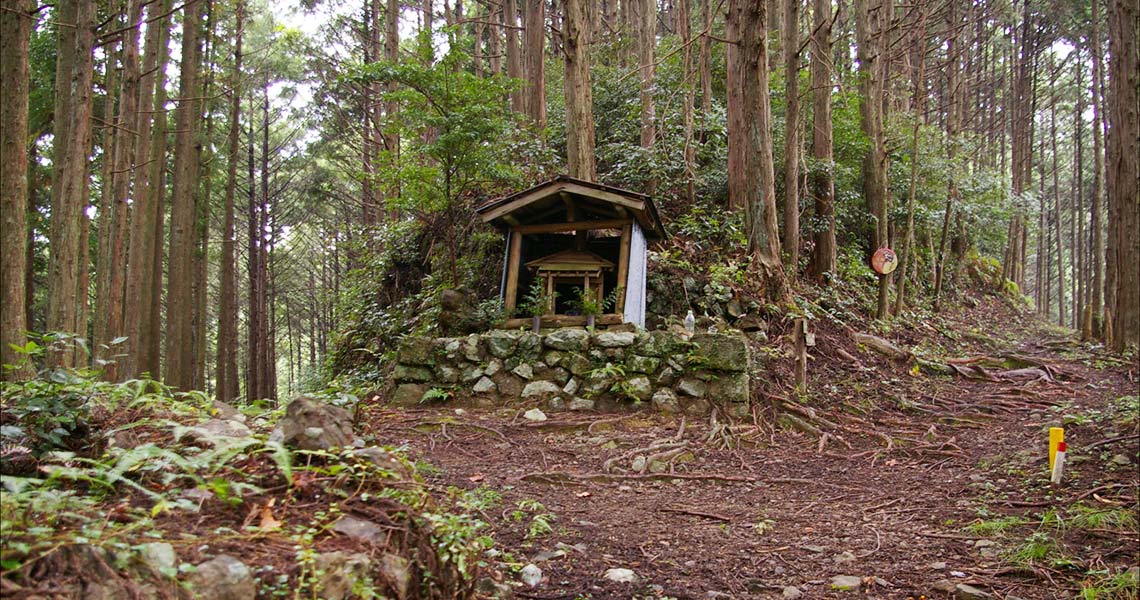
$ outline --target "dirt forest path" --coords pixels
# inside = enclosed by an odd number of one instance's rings
[[[854,347],[834,353],[859,363],[822,356],[813,368],[814,408],[822,435],[772,425],[774,413],[758,410],[754,420],[727,426],[704,417],[662,415],[648,409],[626,413],[550,413],[546,422],[525,419],[526,406],[497,409],[438,407],[415,410],[376,409],[364,419],[378,438],[407,446],[439,470],[427,480],[432,486],[491,490],[483,513],[508,564],[538,566],[542,581],[515,591],[522,598],[920,598],[1071,598],[1086,584],[1140,562],[1135,518],[1137,490],[1137,430],[1135,365],[1076,351],[1078,343],[1050,338],[1033,327],[1019,331],[1030,341],[1011,340],[1005,352],[1040,364],[1049,377],[1039,381],[994,381],[922,375]],[[1066,423],[1071,459],[1063,486],[1048,485],[1046,428]],[[1081,528],[1073,515],[1118,515],[1118,521],[1091,521]],[[629,569],[636,581],[612,581],[628,574],[610,569]]]

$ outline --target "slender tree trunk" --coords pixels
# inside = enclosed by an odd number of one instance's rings
[[[836,270],[836,227],[834,211],[834,167],[832,153],[831,82],[831,0],[814,0],[813,11],[813,26],[811,42],[811,64],[813,111],[813,133],[812,154],[816,164],[810,175],[811,190],[815,201],[814,249],[811,272],[816,278],[827,280],[835,276]]]
[[[685,191],[685,197],[688,202],[693,202],[696,198],[695,184],[696,176],[696,163],[694,137],[695,117],[694,113],[695,91],[691,80],[693,64],[690,5],[691,0],[680,0],[678,7],[678,32],[682,45],[682,82],[683,89],[682,110],[684,145],[683,151]]]
[[[1075,328],[1080,331],[1082,340],[1089,341],[1093,336],[1091,304],[1091,274],[1089,254],[1089,242],[1085,225],[1085,213],[1084,144],[1083,138],[1085,106],[1082,79],[1082,62],[1078,59],[1074,63],[1075,73],[1076,101],[1074,107],[1074,129],[1075,147],[1073,169],[1073,192],[1076,198],[1076,207],[1072,215],[1076,225],[1076,255],[1079,259],[1074,278],[1077,282],[1077,312],[1075,318],[1076,323]]]
[[[61,0],[57,5],[59,28],[58,32],[54,142],[51,228],[49,240],[48,297],[47,327],[49,331],[68,333],[87,337],[86,309],[87,289],[84,284],[88,265],[88,251],[84,244],[87,219],[84,211],[87,205],[89,150],[91,142],[93,55],[95,3],[75,0]],[[76,356],[72,350],[49,353],[48,360],[50,366],[72,367],[76,364]]]
[[[730,0],[729,11],[730,39],[739,41],[737,51],[731,53],[727,71],[735,74],[729,85],[729,110],[735,105],[742,116],[740,130],[730,129],[728,139],[730,153],[735,146],[743,161],[738,173],[729,173],[729,193],[746,207],[745,220],[749,253],[759,268],[765,296],[778,302],[786,298],[788,292],[779,252],[779,238],[775,191],[769,86],[766,2]],[[732,82],[739,83],[739,88],[732,88]]]
[[[242,79],[243,42],[245,7],[243,0],[239,0],[235,7],[235,31],[234,60],[229,86],[230,101],[228,121],[229,127],[227,142],[227,175],[224,196],[224,208],[220,266],[220,288],[218,313],[217,358],[216,374],[217,398],[224,402],[233,402],[239,394],[237,363],[238,323],[236,290],[235,203],[238,164],[240,160],[240,151]]]
[[[95,258],[95,308],[92,328],[91,351],[96,365],[103,365],[109,357],[110,347],[106,344],[111,340],[107,335],[107,322],[110,312],[107,306],[113,257],[111,241],[117,207],[113,200],[114,190],[115,149],[117,141],[122,141],[122,136],[117,133],[119,126],[116,108],[122,50],[121,38],[112,41],[106,45],[103,78],[103,112],[99,137],[100,153],[100,197],[96,223],[97,236]],[[120,29],[123,23],[123,14],[119,10],[109,22],[113,28]],[[120,2],[115,5],[116,10],[123,8]]]
[[[193,256],[195,249],[196,188],[198,167],[197,131],[200,114],[198,100],[200,89],[198,84],[199,56],[199,33],[202,6],[198,3],[187,5],[184,12],[179,100],[176,115],[177,126],[173,183],[173,202],[171,214],[165,343],[166,347],[165,384],[184,391],[192,389],[194,360],[192,307],[194,303],[193,286]]]
[[[1102,139],[1103,131],[1103,105],[1101,99],[1101,91],[1103,87],[1103,57],[1101,52],[1100,31],[1099,2],[1092,2],[1092,32],[1090,36],[1090,48],[1092,61],[1091,92],[1094,170],[1093,190],[1090,200],[1090,227],[1092,235],[1092,262],[1091,325],[1094,336],[1103,340],[1104,336],[1105,281],[1105,251],[1104,228],[1102,221],[1102,210],[1104,194],[1104,156]]]
[[[485,16],[483,14],[483,8],[477,3],[472,13],[473,21],[471,25],[471,32],[473,40],[473,45],[472,58],[476,77],[483,78],[485,71],[485,64],[483,47],[484,45]]]
[[[493,75],[498,75],[502,73],[502,37],[501,26],[497,27],[493,25],[490,25],[486,28],[488,40],[488,61],[490,70]],[[502,23],[503,5],[502,0],[493,2],[489,2],[489,10],[486,18],[489,23]],[[396,10],[398,15],[398,1]]]
[[[698,57],[698,69],[700,73],[701,97],[701,107],[703,118],[707,118],[712,106],[712,66],[710,36],[712,35],[713,15],[709,0],[698,0],[699,4],[700,17],[702,26]]]
[[[170,17],[164,16],[148,24],[143,65],[140,80],[139,105],[142,109],[136,117],[137,140],[135,153],[137,164],[134,170],[134,197],[130,210],[131,214],[126,296],[136,309],[124,311],[124,326],[127,343],[125,363],[121,371],[124,377],[137,377],[146,372],[157,378],[159,366],[158,351],[152,351],[157,330],[153,325],[152,313],[159,290],[161,279],[153,279],[156,265],[156,246],[155,229],[164,189],[165,137],[165,69],[169,51],[168,45]],[[151,4],[147,16],[167,15],[174,0],[163,0],[157,4]]]
[[[4,306],[0,320],[0,380],[21,381],[33,375],[31,363],[24,362],[25,356],[13,349],[25,347],[28,328],[25,281],[28,190],[28,154],[27,150],[29,99],[29,52],[31,31],[35,22],[34,3],[29,0],[14,0],[5,4],[0,12],[0,77],[6,90],[0,96],[0,305]]]
[[[656,120],[653,93],[655,73],[654,59],[656,42],[657,20],[657,0],[639,0],[637,5],[638,19],[636,33],[640,84],[639,89],[640,111],[640,146],[651,156],[656,134]],[[655,194],[656,178],[651,177],[646,183],[647,194]]]
[[[262,393],[260,397],[276,402],[277,381],[275,373],[276,352],[273,328],[272,279],[272,266],[270,260],[275,237],[271,222],[270,159],[270,129],[271,121],[268,80],[262,88],[262,117],[260,165],[260,177],[261,191],[258,228],[259,236],[258,261],[260,285],[258,291],[259,312],[260,320],[258,326],[261,339]]]
[[[744,34],[739,17],[730,4],[725,24],[726,34],[730,43],[726,44],[725,50],[726,60],[726,112],[728,145],[727,149],[728,209],[733,212],[747,213],[750,207],[749,186],[745,184],[748,176],[745,172],[746,154],[749,150],[749,142],[740,137],[746,135],[747,123],[744,115],[745,103],[755,101],[742,95],[746,82],[742,80],[742,61],[748,58],[740,56],[741,50],[739,41]],[[768,51],[765,46],[765,61]]]
[[[505,31],[506,56],[507,64],[507,73],[510,78],[517,79],[523,78],[523,70],[522,59],[519,45],[517,0],[504,0],[504,9],[502,15]],[[526,91],[521,88],[517,88],[510,93],[511,108],[515,113],[526,113]]]
[[[1050,129],[1052,164],[1052,189],[1054,216],[1053,220],[1057,254],[1058,302],[1058,325],[1064,327],[1066,320],[1066,309],[1064,268],[1064,246],[1062,234],[1059,181],[1059,164],[1057,150],[1056,106],[1057,101],[1056,90],[1056,81],[1060,74],[1053,64],[1050,64],[1050,93],[1051,97],[1050,110]],[[1053,63],[1052,54],[1049,62]]]
[[[856,0],[858,52],[860,67],[861,121],[863,130],[870,141],[870,148],[863,162],[863,186],[870,212],[875,222],[873,249],[889,246],[888,225],[889,189],[887,179],[887,157],[883,124],[883,101],[885,90],[885,65],[887,57],[883,56],[891,8],[891,0]],[[877,318],[882,319],[889,315],[888,298],[890,280],[888,276],[880,275]]]
[[[1140,33],[1140,0],[1112,0],[1108,13],[1109,52],[1108,137],[1107,187],[1110,210],[1110,240],[1115,237],[1114,243],[1109,243],[1115,253],[1108,258],[1115,266],[1115,292],[1112,299],[1112,349],[1119,351],[1140,345],[1140,235],[1136,235],[1140,227],[1140,115],[1138,111],[1138,89],[1140,85],[1140,57],[1137,37]]]
[[[387,165],[394,172],[399,165],[400,157],[400,136],[394,124],[399,112],[399,101],[391,98],[384,107],[385,119],[384,123],[387,130],[383,134]],[[394,64],[399,61],[399,47],[400,41],[399,30],[400,4],[398,0],[389,0],[386,6],[385,56],[388,61]],[[393,201],[399,198],[401,194],[399,178],[391,177],[385,192],[389,201]],[[387,86],[386,92],[396,92],[397,84],[393,82]]]
[[[783,38],[781,42],[785,59],[785,82],[786,116],[785,120],[784,225],[783,250],[788,266],[785,272],[789,280],[794,280],[798,272],[800,239],[799,228],[799,184],[800,176],[799,165],[800,143],[799,108],[799,93],[798,78],[800,67],[799,44],[799,7],[801,0],[783,0],[784,16]]]
[[[563,37],[565,64],[565,81],[564,85],[567,126],[567,160],[569,172],[572,177],[589,181],[596,181],[595,135],[590,78],[588,49],[591,35],[585,0],[565,0],[564,7]]]
[[[933,305],[936,311],[941,307],[941,295],[946,272],[946,248],[949,241],[949,229],[954,206],[959,194],[956,175],[956,170],[960,168],[956,162],[958,139],[962,126],[960,119],[961,111],[960,77],[962,73],[961,68],[961,45],[958,35],[960,20],[957,15],[955,3],[950,1],[947,26],[946,104],[946,131],[947,157],[950,168],[948,178],[947,199],[943,216],[943,222],[936,261]]]
[[[914,116],[911,145],[911,163],[909,189],[907,200],[907,218],[897,285],[896,299],[894,311],[895,315],[901,315],[906,305],[906,296],[909,272],[914,244],[914,218],[919,176],[918,169],[920,156],[919,133],[923,121],[921,117],[925,111],[925,99],[927,95],[925,66],[926,48],[926,8],[920,8],[919,24],[915,30],[913,43],[915,50],[917,64],[914,79],[914,88],[912,109]]]
[[[103,314],[97,315],[96,322],[104,325],[102,334],[95,337],[103,344],[110,343],[126,333],[124,325],[124,301],[128,264],[127,245],[131,177],[134,172],[138,139],[128,128],[138,120],[140,91],[139,48],[139,27],[142,21],[142,0],[129,0],[127,12],[127,28],[123,33],[123,67],[118,116],[116,123],[111,186],[111,205],[109,243],[105,267],[107,274],[105,297],[100,299]],[[117,362],[110,362],[104,368],[104,378],[114,382],[121,377]],[[117,346],[111,353],[118,352]]]
[[[261,306],[259,301],[261,282],[260,248],[262,241],[259,206],[257,200],[257,182],[255,164],[255,138],[251,99],[251,107],[247,143],[247,267],[248,283],[247,334],[248,339],[247,360],[247,402],[251,403],[264,397],[262,393],[263,354],[260,328],[261,318]]]
[[[522,0],[524,4],[525,52],[527,87],[526,112],[539,131],[546,129],[547,118],[545,84],[545,0]],[[583,53],[587,50],[583,47]]]

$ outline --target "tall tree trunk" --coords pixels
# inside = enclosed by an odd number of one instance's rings
[[[748,176],[745,172],[746,154],[752,141],[741,138],[746,134],[748,124],[744,117],[745,104],[756,100],[742,95],[744,86],[749,83],[742,80],[742,63],[748,57],[741,57],[742,48],[739,41],[744,34],[741,21],[734,4],[730,4],[725,23],[726,34],[730,43],[726,44],[726,112],[728,145],[727,150],[728,210],[746,214],[750,207],[750,199],[748,195],[751,191],[746,183]],[[767,51],[765,39],[765,68],[766,64]]]
[[[1113,300],[1112,348],[1117,351],[1140,345],[1140,237],[1137,233],[1140,228],[1140,115],[1138,111],[1138,89],[1140,85],[1140,57],[1137,37],[1140,33],[1140,0],[1113,0],[1108,10],[1109,55],[1108,140],[1107,186],[1110,210],[1110,238],[1115,236],[1114,253],[1110,258],[1115,264],[1115,292]]]
[[[798,272],[800,239],[799,228],[799,184],[800,176],[799,165],[800,143],[799,108],[799,93],[798,78],[800,66],[799,42],[799,7],[801,0],[783,0],[784,16],[783,38],[781,42],[785,59],[785,82],[786,114],[785,122],[784,225],[783,250],[788,266],[785,272],[789,280],[794,280]]]
[[[123,65],[118,117],[116,121],[113,167],[111,185],[112,191],[108,261],[105,267],[108,271],[106,297],[100,299],[104,314],[97,315],[97,322],[105,323],[102,335],[95,335],[101,343],[110,343],[126,333],[124,326],[124,299],[128,265],[126,250],[131,193],[130,184],[136,161],[135,151],[138,145],[137,133],[132,134],[129,129],[138,119],[140,93],[139,38],[142,19],[142,0],[129,0],[127,12],[127,27],[123,34]],[[120,372],[117,363],[111,362],[104,367],[104,376],[111,381],[119,380]]]
[[[526,63],[525,69],[527,82],[526,112],[539,131],[546,129],[547,119],[545,88],[545,0],[522,0],[524,4],[525,59]]]
[[[1062,233],[1059,181],[1059,164],[1057,150],[1056,106],[1057,101],[1056,90],[1056,81],[1060,74],[1058,69],[1054,68],[1052,54],[1050,54],[1050,93],[1051,97],[1050,108],[1050,131],[1052,162],[1052,189],[1054,217],[1054,230],[1056,243],[1057,257],[1058,299],[1058,325],[1064,327],[1066,319],[1066,309],[1064,268],[1064,247]]]
[[[261,231],[260,212],[257,199],[257,183],[255,163],[255,139],[252,104],[252,99],[247,142],[247,257],[248,292],[247,325],[248,346],[247,351],[247,402],[251,403],[264,397],[262,393],[263,355],[260,327],[261,315],[260,293],[262,272],[260,261],[260,251],[263,235]]]
[[[954,206],[959,194],[956,175],[956,170],[960,168],[956,162],[959,135],[962,129],[961,112],[962,96],[960,92],[962,71],[961,66],[961,43],[959,39],[960,22],[954,2],[950,2],[946,27],[947,60],[945,84],[946,88],[946,129],[947,159],[950,166],[948,177],[947,196],[938,251],[935,257],[935,278],[933,294],[933,305],[936,311],[941,305],[941,295],[946,272],[946,250],[949,239],[949,229]]]
[[[1105,283],[1105,251],[1104,228],[1102,221],[1102,210],[1104,194],[1104,162],[1103,127],[1104,115],[1101,94],[1103,87],[1103,56],[1101,52],[1099,2],[1092,2],[1092,32],[1090,36],[1090,47],[1092,62],[1091,89],[1094,171],[1093,191],[1090,200],[1090,227],[1092,235],[1092,276],[1091,313],[1092,329],[1095,336],[1103,340],[1104,333]]]
[[[184,391],[192,389],[194,360],[192,308],[194,301],[193,289],[195,240],[196,192],[198,165],[197,132],[200,115],[198,100],[200,92],[198,81],[199,61],[199,34],[202,4],[185,5],[178,107],[176,113],[177,128],[174,159],[173,196],[170,226],[165,348],[166,346],[165,384]]]
[[[519,36],[517,0],[504,0],[504,8],[501,16],[505,31],[505,36],[507,71],[508,76],[513,79],[523,79],[523,68],[519,42]],[[518,113],[525,113],[526,105],[526,92],[521,88],[516,88],[510,92],[511,109]]]
[[[384,109],[385,117],[384,123],[387,130],[383,135],[387,165],[394,172],[399,165],[400,157],[400,136],[394,124],[399,112],[399,101],[393,98],[387,102]],[[399,46],[400,42],[399,31],[400,4],[398,0],[388,0],[386,7],[385,58],[394,65],[399,59]],[[385,192],[388,200],[393,201],[401,196],[400,178],[391,177]],[[396,92],[397,84],[393,82],[387,86],[386,92]]]
[[[258,327],[261,340],[261,369],[260,380],[262,385],[260,398],[264,398],[272,401],[276,400],[275,352],[273,332],[273,306],[271,302],[272,271],[270,257],[274,236],[270,221],[271,215],[270,168],[270,128],[271,122],[268,79],[261,88],[262,98],[262,117],[260,167],[259,171],[261,191],[258,219],[259,244],[258,249],[259,286],[258,290],[259,316],[260,320]]]
[[[121,371],[124,377],[137,377],[145,373],[157,378],[159,365],[157,316],[153,310],[160,296],[161,278],[155,279],[156,263],[161,275],[161,264],[155,257],[163,252],[155,237],[156,221],[160,218],[165,184],[164,180],[166,147],[165,74],[169,53],[168,40],[171,20],[168,15],[174,0],[164,0],[148,8],[148,17],[158,19],[148,22],[143,66],[140,81],[139,112],[136,121],[137,137],[134,200],[131,204],[130,235],[126,295],[137,309],[124,312],[124,327],[127,343],[125,363]]]
[[[205,8],[207,21],[205,29],[206,37],[203,44],[205,48],[203,64],[206,71],[201,93],[204,100],[200,106],[201,120],[204,124],[199,133],[199,140],[195,145],[198,156],[195,213],[193,265],[194,277],[192,313],[194,358],[192,363],[193,389],[208,391],[207,380],[207,347],[208,294],[209,238],[211,218],[211,200],[214,180],[213,173],[214,156],[213,145],[214,111],[210,109],[214,96],[214,77],[217,70],[214,56],[217,21],[213,0],[207,0]]]
[[[216,361],[216,397],[223,402],[233,402],[239,395],[237,363],[238,323],[236,290],[235,201],[237,182],[237,169],[240,158],[241,115],[243,42],[245,7],[243,0],[238,0],[235,9],[235,24],[234,61],[229,86],[230,102],[228,120],[229,129],[227,140],[227,175],[224,196],[224,208],[220,266],[220,286]]]
[[[639,0],[637,6],[637,21],[636,38],[638,51],[640,116],[640,146],[645,150],[647,155],[651,155],[656,135],[656,120],[653,93],[655,70],[654,61],[657,25],[657,0]],[[656,177],[651,177],[646,183],[647,193],[654,194],[656,186]]]
[[[483,8],[477,3],[472,13],[473,21],[471,24],[471,32],[473,40],[473,45],[472,58],[476,77],[483,78],[485,73],[485,64],[483,47],[484,45],[485,17],[483,13]]]
[[[695,183],[696,175],[696,163],[694,137],[695,117],[694,113],[695,91],[691,80],[693,64],[690,5],[692,0],[680,0],[678,7],[678,32],[682,45],[682,84],[683,88],[682,111],[684,146],[683,151],[685,191],[684,195],[687,201],[692,202],[696,199]]]
[[[701,97],[701,107],[703,118],[707,118],[712,106],[712,76],[711,41],[713,21],[713,14],[710,0],[698,0],[701,23],[701,36],[698,55],[698,69],[700,73]]]
[[[912,110],[914,117],[911,145],[911,163],[909,189],[907,199],[907,218],[898,277],[895,306],[894,311],[895,315],[901,315],[906,305],[906,296],[909,272],[914,244],[914,218],[919,176],[918,169],[920,155],[919,134],[923,120],[921,116],[925,113],[925,99],[927,95],[925,66],[926,50],[926,7],[920,9],[919,23],[914,32],[914,46],[917,64],[913,82],[914,86]]]
[[[86,337],[86,287],[81,287],[86,278],[88,252],[83,243],[87,220],[84,211],[87,205],[89,152],[91,133],[95,3],[76,0],[61,0],[57,5],[59,26],[58,31],[54,141],[51,228],[49,240],[48,299],[47,327],[49,331],[63,332]],[[71,367],[76,364],[76,355],[71,349],[49,354],[48,361],[51,366]]]
[[[488,42],[488,59],[490,70],[493,75],[498,75],[502,73],[502,32],[500,31],[503,17],[503,1],[489,2],[490,7],[487,17],[488,23],[492,24],[487,26]],[[500,27],[495,27],[494,23],[499,23]],[[397,4],[397,15],[398,13],[398,2]]]
[[[870,142],[870,148],[863,162],[863,187],[869,210],[875,222],[872,250],[889,246],[888,221],[889,189],[887,179],[887,157],[883,124],[883,106],[887,58],[884,54],[887,26],[890,16],[891,0],[857,0],[856,3],[861,115],[861,125]],[[877,318],[882,319],[888,316],[889,276],[879,275]]]
[[[25,356],[13,349],[26,346],[27,320],[25,286],[28,183],[27,173],[28,165],[29,57],[30,35],[35,20],[32,0],[16,0],[6,3],[0,13],[0,79],[4,82],[5,92],[0,95],[0,305],[4,306],[0,320],[0,380],[20,381],[31,376],[34,372]],[[8,365],[19,368],[6,369]]]
[[[99,139],[100,150],[99,163],[100,196],[96,224],[97,236],[95,258],[95,309],[91,327],[92,331],[91,348],[96,366],[104,364],[110,352],[107,334],[107,304],[113,258],[111,238],[117,209],[113,200],[114,161],[116,141],[121,141],[122,136],[117,134],[116,91],[119,87],[120,64],[122,56],[121,37],[105,44],[105,54],[103,78],[103,111]],[[122,5],[120,1],[113,6],[117,11],[109,22],[114,29],[119,29],[123,24]]]
[[[573,177],[589,181],[596,181],[595,136],[588,52],[591,34],[585,0],[565,0],[564,5],[564,18],[563,31],[565,67],[564,89],[566,110],[567,150],[568,173]]]
[[[742,128],[728,131],[729,152],[735,147],[744,160],[738,173],[729,173],[729,193],[746,207],[745,219],[749,253],[759,268],[765,296],[776,301],[784,300],[788,293],[779,253],[779,236],[775,192],[768,67],[767,20],[766,3],[741,0],[730,0],[728,17],[730,39],[737,41],[738,50],[732,53],[728,68],[739,88],[729,83],[729,107],[737,106],[742,116]]]
[[[836,274],[836,227],[834,211],[834,170],[832,150],[831,92],[832,88],[831,73],[831,0],[813,0],[813,27],[811,39],[811,66],[813,109],[813,130],[812,155],[816,165],[810,173],[811,190],[814,197],[814,245],[811,272],[816,278],[827,280]]]
[[[1076,255],[1079,259],[1074,275],[1077,285],[1077,312],[1075,316],[1075,328],[1081,332],[1081,339],[1088,342],[1093,336],[1091,304],[1091,273],[1089,255],[1089,242],[1085,225],[1085,214],[1084,145],[1083,136],[1085,107],[1082,80],[1082,62],[1078,60],[1074,62],[1077,97],[1074,107],[1074,129],[1075,147],[1072,177],[1073,181],[1073,192],[1076,198],[1076,207],[1072,214],[1073,218],[1076,223]]]

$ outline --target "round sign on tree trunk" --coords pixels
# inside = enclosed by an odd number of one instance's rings
[[[871,263],[874,270],[881,275],[887,275],[894,271],[898,265],[898,258],[896,253],[890,248],[883,247],[878,249],[872,256]]]

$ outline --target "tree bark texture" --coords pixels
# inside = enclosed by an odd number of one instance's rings
[[[95,9],[94,3],[78,0],[61,0],[57,6],[60,23],[57,48],[57,59],[53,169],[52,202],[48,283],[49,295],[47,326],[50,331],[87,337],[86,309],[86,287],[82,286],[88,266],[88,252],[82,242],[85,238],[89,156],[92,110],[93,53]],[[66,367],[75,366],[77,357],[74,352],[65,350],[48,354],[49,365]]]
[[[782,46],[785,59],[785,96],[786,102],[784,155],[785,159],[784,182],[784,224],[783,251],[788,266],[786,273],[789,279],[794,280],[798,271],[800,238],[799,231],[799,188],[800,174],[799,165],[800,143],[798,74],[800,66],[799,45],[799,7],[801,0],[783,0],[784,17]]]
[[[565,77],[564,90],[566,107],[567,159],[570,176],[589,181],[596,181],[595,132],[593,115],[588,52],[590,37],[586,0],[566,0],[563,5],[564,15],[563,31],[565,66]]]
[[[30,363],[23,362],[25,356],[13,350],[13,346],[23,348],[26,344],[27,317],[25,280],[28,185],[27,171],[28,165],[27,139],[29,100],[29,52],[30,36],[34,21],[34,3],[29,0],[17,0],[5,3],[0,14],[0,78],[4,83],[4,93],[0,95],[0,304],[3,308],[0,318],[0,380],[22,380],[32,375]],[[9,371],[5,366],[24,365]]]
[[[832,141],[831,98],[832,85],[831,46],[831,2],[827,0],[813,0],[813,26],[811,40],[811,63],[813,114],[812,156],[817,164],[810,174],[810,186],[814,198],[815,224],[814,245],[811,272],[815,277],[825,280],[835,275],[837,258],[836,237],[836,225],[834,211],[834,171]]]
[[[874,224],[872,251],[889,245],[888,226],[889,191],[887,178],[888,160],[885,141],[883,107],[887,57],[883,55],[891,7],[891,0],[857,0],[855,4],[859,69],[861,126],[870,143],[870,148],[863,162],[863,189]],[[880,275],[877,309],[877,318],[882,319],[888,315],[889,276]]]
[[[1140,237],[1137,233],[1140,229],[1140,115],[1138,111],[1138,89],[1140,85],[1140,57],[1137,37],[1140,33],[1140,0],[1112,0],[1108,10],[1109,36],[1109,70],[1107,174],[1107,187],[1110,210],[1117,217],[1110,220],[1109,237],[1115,236],[1114,255],[1109,258],[1115,263],[1115,290],[1113,308],[1112,348],[1118,351],[1140,344]]]
[[[193,270],[193,256],[195,249],[196,190],[198,166],[197,132],[200,118],[198,74],[199,68],[199,33],[202,6],[196,3],[185,6],[178,105],[176,112],[177,127],[174,158],[173,191],[170,228],[165,347],[166,360],[164,378],[166,384],[183,391],[192,389],[194,357],[192,307],[194,301]]]
[[[524,4],[525,59],[526,63],[525,69],[527,82],[526,112],[539,131],[545,129],[547,120],[545,81],[545,0],[522,0]],[[589,26],[587,21],[584,27]]]
[[[734,75],[729,84],[729,107],[737,106],[742,117],[737,130],[730,128],[728,140],[730,155],[734,146],[742,160],[739,171],[729,173],[729,194],[745,207],[745,219],[748,250],[759,270],[765,295],[772,300],[782,300],[787,292],[779,251],[779,236],[775,192],[769,85],[766,3],[742,0],[731,0],[729,8],[728,20],[731,38],[737,42],[737,51],[732,53],[728,68],[729,73]],[[732,87],[732,81],[738,82],[738,87]]]

